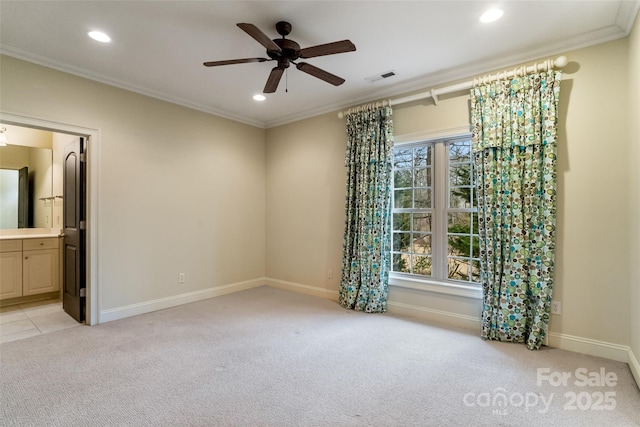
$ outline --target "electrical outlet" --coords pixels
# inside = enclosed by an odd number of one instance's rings
[[[178,276],[178,283],[182,284],[183,283],[185,282],[185,273],[179,273]]]
[[[561,303],[560,301],[552,300],[551,303],[551,314],[560,315],[562,314],[562,308]]]
[[[333,277],[333,273],[331,269],[330,268],[327,272],[327,277],[328,279],[332,279]]]

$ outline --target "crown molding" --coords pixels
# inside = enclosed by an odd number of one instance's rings
[[[617,16],[616,17],[616,23],[620,29],[624,32],[625,36],[629,34],[632,29],[639,11],[640,11],[640,0],[634,0],[630,1],[622,1],[620,4]]]
[[[91,72],[85,69],[58,62],[42,56],[31,53],[4,43],[0,43],[0,54],[1,54],[63,72],[111,86],[192,109],[253,126],[261,128],[266,127],[264,122],[239,115],[220,109],[213,108],[198,103],[194,103],[187,100],[116,79],[96,73]]]
[[[625,4],[624,13],[629,13],[629,8],[635,7],[634,19],[626,18],[631,21],[631,27],[627,23],[623,23],[630,28],[623,29],[616,23],[591,32],[567,39],[561,42],[530,49],[510,56],[503,56],[442,70],[386,87],[378,91],[370,92],[365,96],[354,98],[348,103],[332,104],[303,111],[277,119],[265,122],[265,128],[275,127],[323,114],[347,109],[355,106],[385,99],[399,97],[415,92],[446,85],[459,80],[468,79],[493,72],[500,69],[511,68],[521,64],[559,55],[571,51],[608,42],[627,36],[631,28],[640,7],[640,1],[626,2],[634,5]]]

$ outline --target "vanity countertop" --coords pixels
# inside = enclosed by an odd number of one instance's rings
[[[19,239],[49,238],[55,238],[60,236],[60,230],[46,229],[20,229],[16,230],[0,230],[0,240]]]
[[[0,240],[21,239],[47,238],[55,238],[60,236],[57,234],[26,234],[24,235],[0,235]]]

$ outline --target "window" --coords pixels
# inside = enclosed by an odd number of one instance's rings
[[[394,149],[393,197],[392,222],[392,272],[398,275],[435,281],[474,284],[479,283],[479,250],[477,212],[473,179],[473,162],[471,150],[471,136],[447,138],[406,144],[398,144]]]

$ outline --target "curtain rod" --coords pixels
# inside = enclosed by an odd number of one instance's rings
[[[568,63],[566,56],[559,56],[556,60],[549,59],[539,63],[537,62],[530,66],[522,66],[514,68],[512,71],[505,71],[492,75],[488,75],[469,81],[441,88],[435,89],[387,101],[381,101],[384,103],[388,102],[390,106],[402,104],[428,98],[432,98],[437,106],[438,102],[438,96],[441,95],[470,89],[474,86],[476,82],[489,82],[501,78],[508,78],[520,75],[522,76],[533,72],[565,67]],[[343,118],[345,114],[362,107],[352,107],[348,110],[339,112],[337,117]]]

